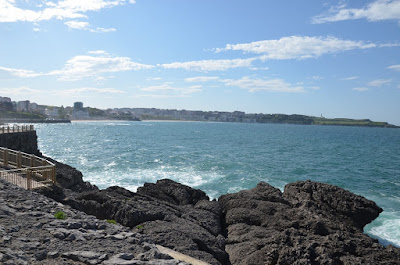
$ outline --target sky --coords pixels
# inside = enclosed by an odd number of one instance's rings
[[[74,101],[82,101],[84,105],[103,109],[118,107],[138,107],[215,111],[244,111],[248,113],[270,113],[299,114],[328,117],[365,118],[400,125],[400,0],[342,1],[308,0],[201,0],[62,0],[58,1],[0,0],[0,96],[11,97],[14,101],[29,100],[38,104],[72,106]]]

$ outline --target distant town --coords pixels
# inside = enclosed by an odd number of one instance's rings
[[[306,125],[330,125],[353,126],[384,127],[399,128],[386,122],[377,122],[366,119],[359,120],[342,118],[328,119],[321,116],[317,117],[295,114],[290,115],[282,114],[268,114],[258,113],[250,114],[240,111],[227,112],[215,111],[185,110],[168,109],[146,108],[110,108],[105,110],[89,107],[84,107],[83,102],[76,102],[71,106],[64,107],[41,105],[28,100],[20,101],[13,101],[10,97],[0,97],[0,118],[3,123],[30,122],[68,122],[76,120],[125,120],[132,121],[155,120],[189,121],[228,122],[255,123],[301,124]]]

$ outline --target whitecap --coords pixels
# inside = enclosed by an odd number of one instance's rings
[[[364,231],[369,235],[374,238],[378,239],[381,244],[386,246],[391,245],[398,247],[400,247],[400,216],[397,215],[400,213],[392,212],[384,212],[373,222],[365,227]]]

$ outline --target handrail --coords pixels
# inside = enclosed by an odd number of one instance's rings
[[[34,125],[23,125],[21,126],[15,125],[13,126],[1,126],[0,129],[0,134],[11,133],[16,133],[23,132],[34,131]]]
[[[6,179],[14,184],[19,185],[23,182],[22,186],[28,189],[32,189],[34,186],[38,186],[37,183],[44,182],[49,182],[56,183],[56,170],[55,165],[51,162],[43,158],[38,157],[34,155],[21,152],[2,147],[0,147],[0,166],[6,169],[0,172],[0,176]]]

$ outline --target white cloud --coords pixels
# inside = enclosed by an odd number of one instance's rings
[[[311,79],[316,80],[316,81],[324,79],[323,77],[319,76],[312,76]]]
[[[11,88],[0,88],[0,94],[6,95],[10,97],[16,96],[20,96],[27,95],[27,96],[31,95],[35,95],[40,94],[45,92],[40,90],[29,88],[31,87],[21,86],[23,87]]]
[[[296,36],[290,36],[275,40],[267,40],[238,44],[227,44],[225,48],[220,49],[216,49],[216,52],[227,51],[241,51],[247,53],[261,54],[260,60],[269,60],[273,59],[277,60],[292,59],[297,59],[316,58],[325,54],[331,54],[358,49],[366,49],[380,47],[382,46],[374,43],[367,43],[360,41],[343,40],[332,36],[324,37]]]
[[[199,92],[203,91],[202,90],[202,86],[200,85],[199,85],[187,87],[180,88],[182,87],[177,87],[171,86],[171,83],[164,83],[164,84],[156,86],[145,87],[141,88],[142,91],[159,92],[163,92],[161,93],[168,92],[166,93],[172,92],[182,94],[191,94]]]
[[[365,87],[355,87],[357,88],[353,88],[352,90],[362,92],[368,91],[369,89]]]
[[[322,14],[317,16],[312,19],[312,22],[318,24],[329,22],[334,22],[339,21],[359,19],[366,19],[373,22],[385,20],[400,20],[400,0],[378,0],[374,2],[369,4],[365,7],[357,9],[358,8],[346,8],[346,6],[342,5],[338,7],[332,7],[326,14]]]
[[[0,70],[6,71],[14,76],[28,78],[28,77],[49,76],[57,76],[60,80],[71,81],[80,80],[84,78],[93,78],[99,80],[105,79],[104,74],[126,71],[149,69],[154,67],[150,65],[146,65],[134,62],[128,57],[113,57],[103,51],[93,51],[88,53],[93,55],[79,55],[72,58],[66,62],[64,68],[44,73],[39,73],[29,70],[0,67]]]
[[[185,81],[186,82],[207,82],[214,81],[219,79],[219,77],[211,76],[199,76],[197,77],[186,78]]]
[[[22,69],[18,69],[3,67],[0,66],[0,73],[3,72],[4,72],[13,76],[24,78],[35,77],[42,75],[41,73],[35,73],[34,71]]]
[[[113,88],[100,88],[88,87],[84,87],[82,88],[77,88],[54,91],[55,94],[68,95],[74,95],[84,93],[93,93],[112,94],[121,94],[125,93],[124,91]]]
[[[376,80],[370,81],[368,84],[368,86],[380,87],[384,85],[388,84],[393,80],[389,79],[378,79]]]
[[[113,0],[109,1],[105,0],[65,0],[54,2],[48,2],[44,5],[39,5],[35,6],[40,10],[33,10],[21,7],[21,3],[14,0],[0,0],[0,22],[33,22],[33,23],[55,19],[60,20],[70,19],[87,18],[89,17],[85,13],[92,11],[100,11],[101,9],[110,8],[128,3],[133,4],[136,2],[132,0]],[[81,29],[84,25],[85,22],[76,23],[77,21],[74,23],[65,24],[71,28],[77,28]],[[104,32],[115,31],[115,29],[97,28],[89,31],[98,32]]]
[[[89,51],[88,54],[109,54],[105,51],[101,50],[98,50],[94,51]]]
[[[273,92],[282,92],[295,93],[304,92],[304,87],[300,86],[293,85],[281,79],[253,79],[249,77],[244,77],[238,80],[223,80],[226,86],[232,86],[237,87],[248,90],[250,92],[266,91]]]
[[[355,80],[359,78],[358,76],[349,76],[351,77],[342,78],[341,80],[349,81],[350,80]]]
[[[107,28],[109,29],[99,27],[95,28],[96,29],[91,28],[89,23],[88,22],[80,21],[68,21],[64,23],[66,25],[71,29],[85,30],[87,31],[101,33],[112,32],[117,30],[114,28]]]
[[[134,95],[133,98],[141,98],[145,97],[156,98],[185,98],[189,97],[191,96],[182,94],[174,95],[158,94],[140,94],[138,95]]]
[[[82,29],[80,30],[87,29],[89,25],[89,23],[88,22],[78,21],[68,21],[63,24],[67,25],[70,29]]]
[[[393,70],[400,71],[400,65],[392,65],[386,68],[388,69],[392,69]]]
[[[167,69],[180,69],[200,71],[222,71],[233,68],[246,67],[250,67],[255,58],[249,58],[247,59],[242,59],[220,60],[204,60],[198,61],[180,62],[176,62],[168,64],[163,64],[157,66]]]

